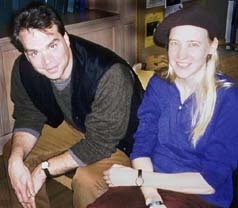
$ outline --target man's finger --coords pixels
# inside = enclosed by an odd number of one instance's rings
[[[27,193],[28,197],[35,197],[36,193],[35,195],[35,190],[34,185],[32,181],[32,179],[30,179],[29,181],[28,179],[27,186]]]

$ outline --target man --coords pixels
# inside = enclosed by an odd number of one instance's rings
[[[102,173],[114,163],[118,163],[129,166],[130,162],[128,157],[133,143],[133,133],[137,126],[136,110],[142,98],[143,91],[138,79],[126,62],[111,51],[89,41],[67,34],[59,17],[48,5],[30,5],[15,17],[13,28],[12,42],[22,53],[15,62],[12,74],[11,96],[14,103],[14,114],[15,122],[11,153],[8,168],[11,183],[18,200],[23,207],[47,207],[47,202],[40,206],[35,202],[36,196],[47,178],[62,174],[73,169],[77,169],[73,179],[72,186],[74,193],[73,199],[74,207],[85,207],[105,192],[108,188],[102,177]],[[66,141],[76,137],[79,141],[67,150],[36,165],[32,173],[23,161],[31,156],[33,147],[53,131],[46,123],[61,130],[64,135]]]

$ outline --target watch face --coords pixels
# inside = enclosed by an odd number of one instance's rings
[[[138,186],[142,186],[144,182],[143,178],[142,177],[138,177],[136,180],[136,185]]]
[[[48,168],[48,163],[49,162],[45,161],[43,162],[42,163],[42,169],[44,169]]]

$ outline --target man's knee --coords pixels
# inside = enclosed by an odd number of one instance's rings
[[[72,182],[72,186],[73,190],[79,189],[83,189],[85,188],[89,190],[89,189],[93,192],[97,192],[101,190],[102,191],[106,189],[107,191],[107,186],[104,180],[103,179],[103,170],[94,169],[94,168],[87,166],[85,167],[79,167],[76,172],[73,178]]]
[[[88,204],[92,203],[93,202],[100,196],[108,190],[108,186],[107,185],[103,179],[102,174],[102,170],[101,173],[97,171],[96,171],[88,166],[84,167],[81,167],[77,169],[76,173],[73,178],[72,182],[73,196],[73,204],[75,208],[86,208]]]
[[[122,152],[118,149],[110,158],[106,158],[104,159],[84,167],[79,167],[76,172],[76,173],[73,178],[72,183],[72,188],[74,192],[73,199],[74,207],[81,208],[87,207],[87,205],[93,203],[94,201],[108,190],[108,186],[103,178],[103,173],[104,171],[109,169],[113,164],[120,164],[128,166],[130,166],[130,161],[128,157]]]

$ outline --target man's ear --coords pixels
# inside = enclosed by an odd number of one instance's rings
[[[218,47],[218,39],[215,37],[212,42],[210,47],[209,54],[214,54],[216,51]]]
[[[68,46],[70,46],[69,36],[68,35],[66,31],[64,35],[65,36],[63,36]]]
[[[25,51],[24,53],[24,54],[27,59],[29,63],[30,61]]]

